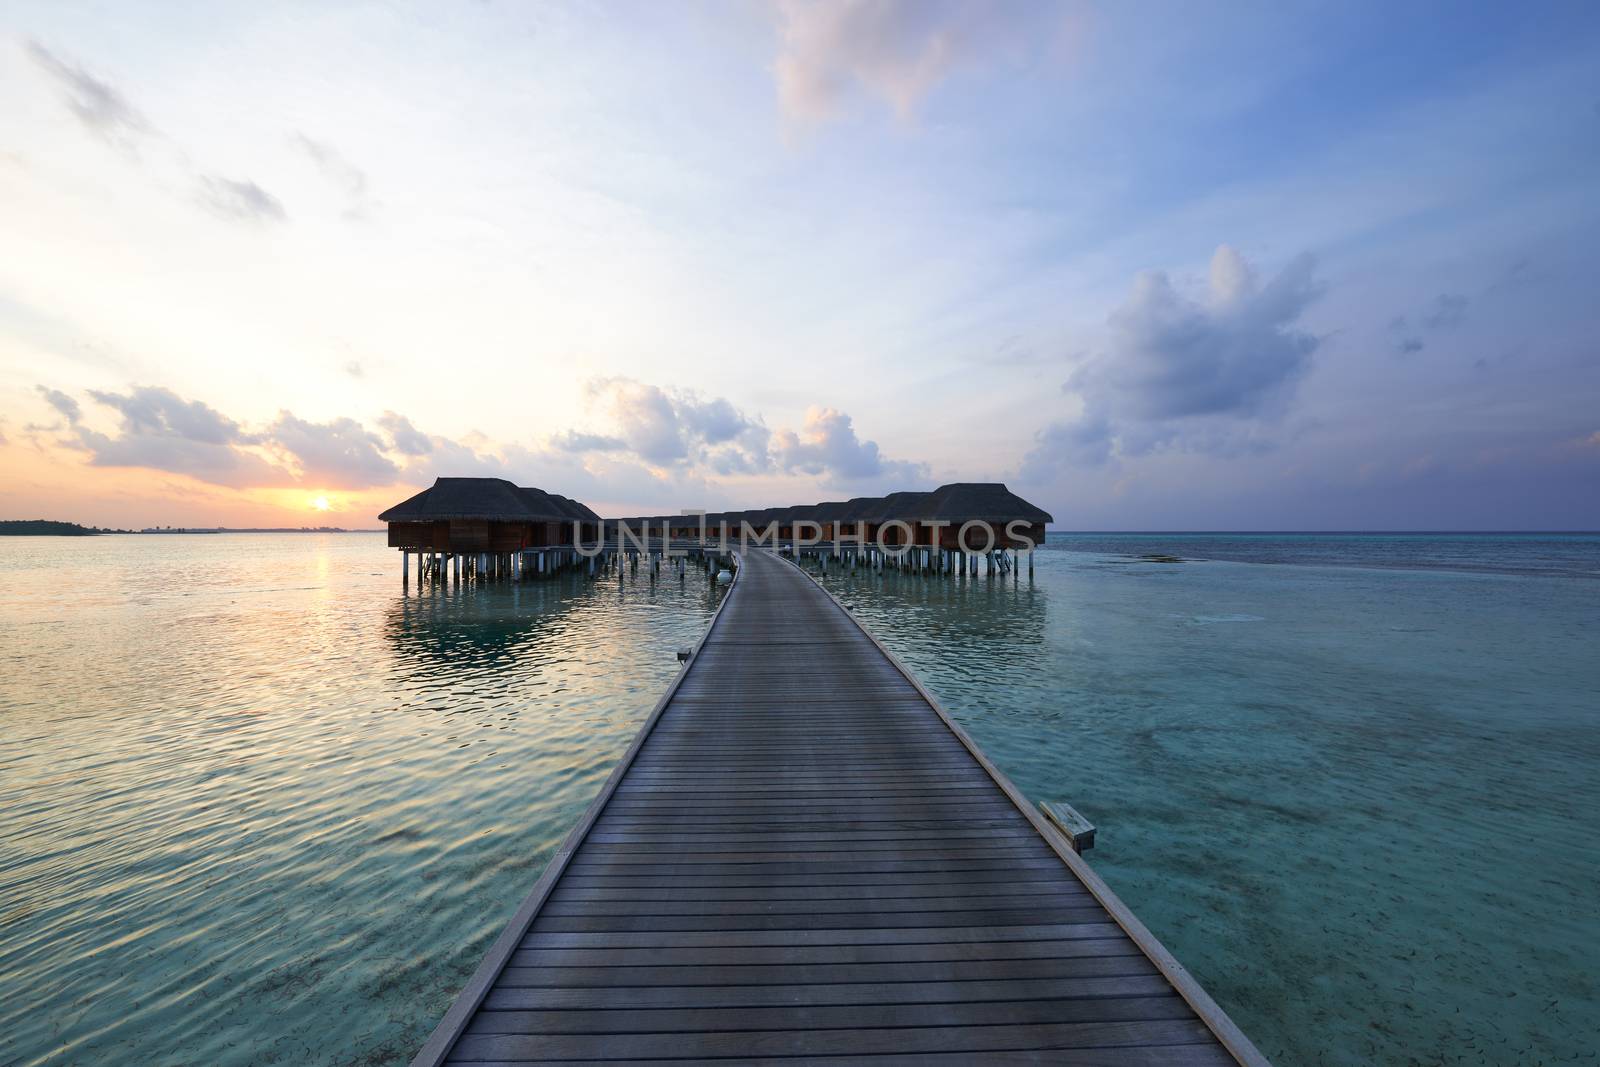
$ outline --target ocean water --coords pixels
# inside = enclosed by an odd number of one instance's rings
[[[1112,535],[1051,535],[1033,578],[955,582],[832,571],[822,579],[913,670],[1029,797],[1068,800],[1098,825],[1090,862],[1277,1064],[1529,1064],[1595,1061],[1600,1037],[1600,536]],[[1143,562],[1143,555],[1183,557],[1184,563]]]
[[[703,577],[592,582],[577,577],[507,586],[401,592],[399,557],[378,535],[263,535],[0,539],[0,834],[0,1064],[403,1064],[424,1040],[611,769],[677,668],[675,650],[698,639],[718,600]]]
[[[379,1064],[403,1062],[426,1035],[618,757],[718,602],[703,577],[567,579],[508,587],[401,590],[397,556],[371,534],[0,540],[0,994],[0,1064]],[[1278,1064],[1591,1063],[1600,1045],[1600,580],[1600,537],[1053,535],[1033,575],[957,580],[828,571],[821,579],[920,675],[1028,796],[1069,800],[1101,828],[1089,860]]]

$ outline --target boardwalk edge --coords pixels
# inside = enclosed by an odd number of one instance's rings
[[[929,704],[944,723],[1065,864],[1172,985],[1224,1047],[1243,1067],[1271,1067],[1270,1061],[1264,1056],[1191,974],[1120,899],[1103,879],[1081,858],[1066,839],[987,756],[910,669],[881,642],[835,595],[799,564],[780,555],[779,559],[795,568],[824,593],[905,678]]]
[[[554,887],[625,776],[668,705],[684,681],[736,591],[743,568],[736,565],[734,578],[690,655],[653,708],[630,745],[611,772],[601,790],[555,852],[538,882],[521,904],[428,1039],[410,1062],[410,1067],[442,1067],[448,1055],[531,926]]]

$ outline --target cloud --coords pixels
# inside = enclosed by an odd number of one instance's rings
[[[197,200],[220,218],[238,221],[279,223],[287,221],[287,213],[280,201],[253,181],[228,179],[212,175],[201,175],[198,180]]]
[[[751,424],[725,397],[703,402],[690,395],[677,400],[677,406],[679,417],[688,431],[709,444],[718,444],[733,440],[748,429]]]
[[[1307,372],[1321,340],[1296,326],[1303,312],[1321,293],[1310,255],[1297,256],[1263,286],[1250,265],[1236,250],[1223,244],[1212,257],[1205,299],[1195,300],[1178,293],[1165,271],[1140,274],[1127,301],[1110,314],[1107,347],[1079,368],[1064,387],[1082,398],[1087,417],[1055,423],[1040,431],[1023,467],[1036,475],[1060,463],[1098,465],[1116,454],[1134,454],[1171,447],[1186,451],[1225,452],[1266,448],[1270,443],[1253,420],[1270,421],[1282,415],[1297,384]]]
[[[1117,407],[1136,417],[1155,420],[1217,414],[1254,415],[1275,400],[1307,370],[1319,339],[1292,326],[1321,290],[1312,277],[1313,261],[1307,254],[1294,259],[1267,286],[1258,288],[1253,272],[1236,250],[1224,245],[1218,249],[1211,263],[1209,303],[1201,304],[1178,295],[1164,272],[1145,273],[1136,282],[1131,297],[1111,315],[1112,339],[1108,355],[1091,372],[1103,375],[1102,387],[1114,394]]]
[[[37,41],[28,41],[26,51],[37,67],[44,71],[60,89],[69,108],[84,127],[127,153],[136,154],[139,142],[155,135],[157,131],[118,89],[53,54]],[[195,176],[194,201],[218,216],[232,221],[285,222],[289,216],[280,200],[253,181],[232,179],[198,172]],[[324,146],[315,146],[325,154],[324,172],[345,168],[343,179],[347,188],[355,175],[364,194],[366,178]],[[186,155],[174,149],[173,160],[184,172],[195,173]],[[316,143],[302,138],[308,146]]]
[[[812,406],[807,412],[804,425],[800,431],[780,430],[772,436],[772,450],[775,461],[782,470],[829,476],[839,481],[855,481],[878,478],[893,478],[909,483],[927,480],[926,465],[884,459],[876,442],[858,440],[849,415],[831,408]]]
[[[156,387],[136,387],[126,394],[90,390],[89,394],[97,403],[122,413],[124,431],[134,436],[151,435],[176,437],[207,444],[219,445],[250,441],[238,424],[202,402],[184,400],[169,389]]]
[[[314,140],[302,132],[296,132],[291,139],[291,144],[313,162],[326,180],[346,197],[345,217],[352,219],[363,219],[370,213],[368,182],[366,173],[325,142]]]
[[[186,475],[211,484],[240,488],[313,484],[319,487],[352,489],[393,484],[401,470],[385,453],[383,440],[348,417],[317,424],[283,411],[270,426],[253,432],[205,403],[186,400],[167,388],[136,386],[125,392],[89,391],[96,404],[120,416],[115,434],[102,433],[86,424],[75,398],[41,386],[39,392],[67,421],[67,432],[57,443],[89,454],[92,466],[139,467]],[[268,455],[282,456],[284,463],[270,462]]]
[[[1031,31],[1027,20],[1000,17],[983,5],[947,0],[784,0],[779,6],[781,45],[774,69],[780,103],[787,116],[806,121],[819,121],[834,116],[848,97],[860,89],[886,100],[901,118],[909,118],[919,101],[955,68],[1001,47],[1022,42]],[[1056,18],[1050,5],[1042,5],[1035,14]]]
[[[615,420],[626,447],[649,462],[667,464],[678,462],[687,456],[687,447],[673,399],[660,387],[622,378],[610,378],[590,381],[585,387],[590,403],[597,404]]]
[[[392,449],[404,455],[411,456],[425,455],[432,451],[433,445],[429,436],[416,429],[408,419],[392,411],[386,411],[378,418],[378,424],[389,436]]]
[[[568,452],[610,451],[620,451],[626,449],[626,443],[618,437],[573,431],[568,431],[551,437],[552,445],[560,450]]]
[[[1424,324],[1431,329],[1449,328],[1460,324],[1464,320],[1469,298],[1461,295],[1444,293],[1437,296],[1429,312],[1424,318]]]
[[[928,480],[925,466],[885,459],[874,442],[859,440],[848,415],[830,408],[812,408],[802,429],[773,435],[762,422],[726,400],[615,377],[588,383],[596,405],[614,422],[614,432],[580,429],[562,431],[536,447],[493,441],[476,432],[457,438],[427,433],[398,411],[385,411],[369,424],[347,416],[316,422],[283,410],[267,425],[248,425],[166,388],[134,386],[124,391],[90,391],[95,407],[85,411],[73,395],[41,385],[36,391],[60,417],[53,426],[28,428],[37,447],[50,443],[87,454],[90,465],[158,470],[233,489],[293,487],[351,491],[427,483],[437,476],[495,476],[595,500],[650,506],[712,505],[726,500],[715,476],[809,474],[852,483],[878,478],[900,489]],[[111,433],[97,427],[96,411],[118,418]]]
[[[301,481],[328,488],[355,489],[392,484],[400,478],[400,468],[383,453],[384,441],[351,418],[337,418],[325,423],[314,423],[298,418],[287,412],[282,412],[266,432],[266,437],[275,446],[291,455],[299,469]]]
[[[586,385],[590,405],[609,420],[613,433],[569,431],[552,438],[552,446],[566,452],[626,452],[660,468],[701,468],[713,475],[727,476],[782,472],[826,476],[843,482],[877,478],[919,482],[928,476],[925,465],[884,459],[875,442],[858,440],[849,415],[830,408],[810,408],[802,429],[771,432],[761,419],[743,412],[725,398],[705,398],[692,391],[671,390],[625,378],[595,379]]]
[[[1113,444],[1111,426],[1104,412],[1090,412],[1086,410],[1079,418],[1055,422],[1035,434],[1034,447],[1024,459],[1022,477],[1025,482],[1040,481],[1050,473],[1058,463],[1092,467],[1104,465],[1111,457]]]
[[[64,417],[69,425],[77,425],[81,418],[81,408],[77,401],[69,395],[41,385],[37,387],[38,391],[53,408]]]
[[[343,365],[342,370],[351,377],[357,379],[362,379],[365,375],[365,371],[363,366],[358,360],[351,360]]]
[[[109,84],[94,77],[78,67],[59,58],[37,41],[29,41],[25,47],[32,61],[50,77],[61,91],[70,110],[87,129],[116,146],[132,151],[137,140],[153,131],[150,125],[119,91]]]
[[[48,402],[69,421],[69,432],[57,443],[89,454],[91,465],[106,467],[139,467],[184,474],[212,484],[234,487],[283,484],[287,475],[245,447],[256,442],[239,424],[201,402],[185,400],[165,388],[135,387],[126,393],[90,391],[89,396],[98,404],[120,414],[120,424],[115,437],[93,429],[84,423],[76,400],[57,391],[39,387]]]
[[[1396,315],[1389,323],[1390,332],[1404,335],[1396,343],[1396,351],[1402,355],[1412,355],[1425,349],[1426,345],[1421,334],[1421,330],[1435,331],[1453,328],[1464,321],[1469,298],[1458,294],[1442,293],[1417,317],[1421,325],[1420,329],[1411,329],[1408,315]]]
[[[586,386],[587,402],[611,420],[616,432],[610,435],[579,434],[578,441],[613,440],[646,462],[663,466],[703,460],[721,473],[758,471],[768,467],[767,450],[768,432],[759,420],[746,416],[724,398],[704,399],[692,391],[671,390],[625,378],[592,379]]]

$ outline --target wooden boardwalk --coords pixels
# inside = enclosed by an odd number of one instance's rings
[[[766,551],[752,552],[697,651],[413,1065],[598,1061],[1085,1063],[1103,1065],[1266,1063],[1243,1035],[896,661],[802,571]]]

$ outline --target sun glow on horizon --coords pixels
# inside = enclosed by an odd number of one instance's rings
[[[327,512],[331,510],[332,505],[329,499],[326,495],[319,495],[309,500],[309,506],[312,510],[320,512]]]

